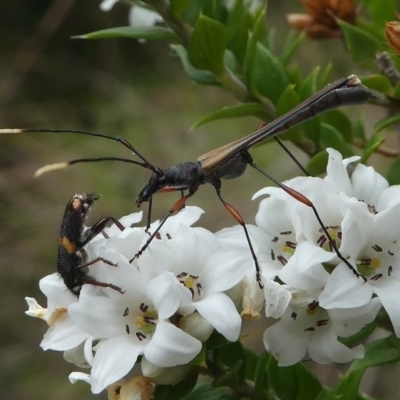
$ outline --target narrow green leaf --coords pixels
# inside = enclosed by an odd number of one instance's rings
[[[360,139],[361,141],[366,142],[367,140],[365,134],[364,125],[364,121],[362,117],[360,116],[353,125],[353,137],[356,138]]]
[[[214,387],[209,384],[201,384],[196,387],[193,392],[186,396],[183,400],[206,400],[204,399],[211,400],[242,400],[242,398],[232,393],[229,389],[218,387]],[[169,400],[175,400],[175,397],[170,397]],[[157,400],[159,399],[156,397]]]
[[[342,30],[347,47],[353,59],[363,67],[373,71],[376,52],[385,50],[384,44],[369,33],[361,29],[342,20],[337,20]]]
[[[351,143],[353,142],[353,131],[352,127],[351,122],[348,116],[339,110],[332,110],[319,117],[320,121],[328,124],[334,127],[339,132],[346,142]]]
[[[259,93],[270,99],[275,105],[290,82],[289,81],[285,71],[281,63],[267,48],[260,43],[258,43],[257,47],[253,73],[252,78],[254,85]]]
[[[320,138],[321,146],[324,148],[331,147],[337,150],[342,154],[345,159],[354,155],[352,148],[346,143],[341,132],[334,127],[328,124],[322,122],[321,127]]]
[[[352,364],[349,370],[345,375],[341,377],[336,392],[337,395],[341,395],[345,398],[353,399],[353,398],[357,399],[360,383],[364,374],[369,367],[389,364],[400,360],[400,339],[393,336],[391,336],[384,339],[381,339],[371,343],[367,348],[364,358],[355,360]]]
[[[298,49],[304,41],[306,37],[306,31],[300,33],[300,35],[297,31],[291,30],[287,36],[285,43],[283,47],[283,52],[281,57],[282,65],[287,66],[292,59]]]
[[[257,397],[255,398],[261,398],[266,397],[265,394],[268,393],[269,389],[268,371],[267,368],[269,361],[272,357],[269,353],[265,352],[259,356],[256,370],[254,376],[255,393]]]
[[[374,132],[375,134],[395,124],[396,124],[400,123],[400,113],[399,115],[395,115],[390,117],[385,118],[381,120],[376,124],[374,128]]]
[[[310,73],[302,82],[298,91],[300,96],[300,100],[304,100],[308,98],[317,92],[318,77],[320,69],[320,66],[316,66]]]
[[[248,32],[250,32],[252,28],[252,19],[248,7],[246,7],[243,0],[236,0],[234,6],[228,16],[227,28],[229,35],[229,40],[228,47],[235,55],[241,66],[243,66],[245,57],[247,44],[248,40]]]
[[[208,85],[221,86],[221,85],[213,73],[208,71],[202,70],[197,69],[192,66],[188,58],[187,50],[181,45],[170,45],[171,48],[176,51],[182,63],[183,67],[185,71],[192,79],[198,83]]]
[[[390,167],[386,177],[390,185],[395,185],[400,184],[400,157],[398,157],[392,164]]]
[[[390,21],[396,18],[395,12],[397,9],[397,0],[385,0],[384,7],[382,2],[378,0],[360,0],[364,4],[372,18],[377,25],[383,25],[385,22]]]
[[[264,10],[261,10],[257,18],[253,28],[253,32],[249,35],[244,62],[244,73],[245,81],[249,89],[250,93],[255,94],[255,84],[253,79],[254,65],[256,57],[257,46],[258,42],[263,40],[265,36],[265,26],[264,28],[265,14],[266,14]]]
[[[243,103],[224,107],[209,114],[203,117],[192,125],[191,130],[193,130],[209,122],[221,119],[249,116],[256,116],[264,120],[267,118],[265,112],[264,107],[257,103]]]
[[[361,163],[366,164],[369,158],[375,151],[375,150],[379,148],[381,144],[385,141],[385,138],[382,136],[374,134],[368,140],[365,144],[364,147],[362,156],[360,160]]]
[[[176,43],[182,42],[179,38],[171,29],[161,27],[151,26],[153,27],[146,26],[138,27],[128,26],[123,27],[116,27],[102,30],[82,35],[76,36],[71,37],[77,39],[97,39],[120,38],[142,39],[151,40],[167,40]]]
[[[188,48],[188,56],[191,63],[196,69],[203,70],[208,70],[215,73],[218,76],[224,69],[223,59],[225,50],[227,46],[228,34],[225,28],[221,23],[206,16],[201,15],[195,24]]]
[[[328,159],[328,153],[324,150],[323,150],[311,158],[306,166],[306,170],[309,172],[311,176],[318,176],[324,173],[325,173],[327,165]]]
[[[318,379],[305,367],[303,363],[298,363],[289,367],[279,367],[276,361],[271,357],[268,367],[268,377],[271,387],[277,395],[280,400],[306,400],[315,399],[324,389]]]
[[[330,77],[333,67],[332,63],[329,63],[322,72],[321,74],[321,78],[319,84],[323,87],[327,85],[330,81]]]
[[[361,78],[363,84],[369,88],[372,89],[379,91],[388,95],[393,95],[393,89],[391,84],[388,78],[385,76],[378,74],[375,74],[371,75],[365,76]]]

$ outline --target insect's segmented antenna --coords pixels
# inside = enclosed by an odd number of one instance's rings
[[[0,130],[0,134],[38,133],[73,133],[97,137],[103,138],[120,143],[127,148],[132,151],[134,155],[141,159],[144,163],[135,162],[132,160],[114,158],[114,157],[92,159],[93,162],[98,161],[118,160],[135,164],[151,170],[157,174],[160,170],[156,167],[139,152],[136,149],[131,143],[124,139],[117,136],[115,137],[95,132],[70,129],[57,129],[35,128],[5,128]],[[35,173],[40,175],[46,172],[57,169],[61,169],[80,162],[90,162],[89,159],[78,159],[71,161],[48,165],[41,168]]]
[[[80,163],[91,162],[114,161],[119,161],[133,164],[138,165],[147,169],[149,169],[148,164],[129,159],[114,157],[99,157],[95,158],[87,158],[77,159],[51,164],[46,165],[38,169],[34,174],[35,178],[39,177],[44,174],[56,170],[63,169],[75,164]]]

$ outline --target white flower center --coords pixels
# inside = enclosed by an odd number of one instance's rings
[[[198,282],[198,276],[192,275],[189,274],[185,272],[181,272],[181,273],[177,275],[177,278],[182,285],[187,288],[191,292],[192,296],[193,299],[195,296],[200,297],[202,292],[202,288],[201,283]]]
[[[154,309],[150,309],[149,306],[142,302],[139,307],[139,312],[133,317],[133,321],[134,331],[137,338],[141,341],[147,339],[148,336],[153,334],[156,328],[158,320],[158,314]],[[130,324],[126,324],[126,332],[129,336],[132,330]],[[130,312],[129,308],[127,307],[124,312],[123,316],[128,316]]]

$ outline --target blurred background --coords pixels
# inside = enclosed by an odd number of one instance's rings
[[[109,12],[101,12],[98,0],[14,0],[0,2],[0,127],[66,128],[96,131],[126,138],[157,166],[166,167],[182,161],[195,160],[199,155],[253,131],[261,121],[251,118],[215,122],[189,133],[190,125],[212,110],[236,102],[231,96],[217,88],[201,87],[191,82],[182,70],[180,63],[165,43],[139,43],[134,40],[78,40],[70,36],[127,24],[128,7],[119,3]],[[76,135],[39,133],[0,136],[0,322],[0,397],[14,400],[92,399],[89,386],[82,383],[70,385],[67,374],[77,369],[63,360],[61,352],[42,352],[39,344],[47,327],[42,321],[25,317],[25,296],[34,297],[45,307],[45,298],[37,287],[40,278],[55,271],[57,245],[60,223],[66,203],[74,193],[96,192],[103,197],[93,210],[90,221],[105,215],[122,216],[135,211],[135,198],[148,179],[151,172],[132,165],[113,163],[79,165],[35,179],[32,173],[44,164],[84,157],[110,156],[129,157],[129,152],[123,147],[105,140]],[[306,73],[316,65],[333,61],[333,79],[359,72],[346,56],[342,43],[338,41],[306,42],[296,61]],[[223,196],[238,208],[248,222],[253,223],[257,206],[250,199],[257,190],[270,183],[253,171],[248,171],[242,178],[223,184]],[[189,203],[203,208],[206,212],[199,224],[213,231],[235,223],[219,202],[212,187],[205,186]],[[272,143],[252,151],[255,160],[279,180],[288,179],[299,174],[298,168]],[[303,10],[297,1],[270,0],[267,23],[277,29],[277,39],[289,30],[284,14]],[[163,217],[176,199],[176,194],[155,196],[153,219]],[[393,398],[377,389],[376,398],[386,399]],[[96,397],[107,398],[105,394]]]

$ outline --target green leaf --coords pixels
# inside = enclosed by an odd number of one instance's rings
[[[243,66],[245,58],[248,39],[248,32],[250,32],[252,27],[252,19],[248,7],[245,7],[243,0],[236,0],[234,6],[229,14],[227,25],[227,29],[229,34],[229,40],[228,47],[235,55],[240,64]]]
[[[395,124],[400,123],[400,114],[398,115],[396,115],[385,118],[381,120],[377,123],[376,124],[374,128],[374,132],[375,134]]]
[[[267,118],[264,107],[258,103],[243,103],[230,106],[226,106],[207,115],[203,117],[192,125],[191,129],[192,131],[200,126],[212,121],[229,118],[251,116],[256,116],[264,120]]]
[[[224,71],[224,65],[223,63],[224,53],[227,46],[228,34],[225,28],[221,23],[206,16],[201,15],[195,24],[188,48],[188,57],[191,63],[196,69],[213,71],[217,76]]]
[[[253,28],[253,32],[249,35],[244,62],[244,73],[245,81],[249,89],[250,93],[255,94],[256,90],[254,81],[253,79],[254,65],[256,57],[257,47],[258,42],[263,40],[265,36],[265,29],[264,25],[265,15],[266,14],[263,9],[259,14]]]
[[[329,156],[325,149],[311,158],[306,166],[306,170],[309,172],[311,176],[317,176],[322,174],[325,173],[328,161],[328,156]]]
[[[289,84],[289,80],[283,67],[279,61],[266,47],[259,43],[257,46],[253,73],[252,77],[253,83],[257,90],[260,93],[271,100],[276,105],[282,94]]]
[[[197,382],[198,374],[196,371],[191,371],[183,380],[178,383],[174,385],[156,385],[155,392],[155,398],[158,400],[168,400],[172,399],[177,400],[184,398],[184,396],[189,395],[195,387]]]
[[[320,66],[316,66],[310,73],[303,81],[300,86],[299,90],[300,100],[304,101],[305,100],[310,97],[317,92],[318,76],[320,70]]]
[[[363,67],[372,70],[376,67],[374,65],[376,52],[385,50],[384,44],[366,31],[362,30],[358,27],[350,24],[342,20],[337,20],[342,30],[347,47],[353,59]]]
[[[339,341],[348,347],[352,347],[357,341],[358,344],[361,340],[365,339],[371,335],[374,331],[377,326],[377,322],[373,321],[365,326],[359,331],[355,334],[349,337],[341,337],[340,336]]]
[[[362,77],[361,80],[364,85],[371,89],[374,89],[388,95],[393,95],[393,89],[391,84],[388,78],[385,76],[378,74],[372,74],[374,75],[370,75]]]
[[[342,111],[338,110],[332,110],[320,117],[321,121],[330,125],[335,128],[339,132],[346,142],[351,143],[353,142],[353,135],[351,122],[349,118]]]
[[[342,154],[345,159],[354,155],[352,148],[346,143],[340,131],[339,131],[334,127],[326,123],[322,123],[321,126],[320,138],[321,146],[325,148],[331,147],[337,150]]]
[[[367,139],[366,138],[364,128],[364,121],[362,117],[360,116],[353,125],[353,137],[356,138],[360,139],[362,142],[366,142]]]
[[[390,167],[386,177],[390,185],[395,185],[400,184],[400,157],[398,157],[392,164]]]
[[[259,356],[256,370],[254,376],[255,394],[257,397],[255,398],[265,398],[268,396],[264,395],[269,392],[269,387],[268,372],[267,367],[272,356],[269,353],[265,352]]]
[[[358,399],[359,385],[364,374],[369,367],[389,364],[400,360],[400,339],[393,336],[391,336],[384,339],[381,339],[371,343],[367,348],[364,358],[355,360],[346,374],[340,378],[339,384],[335,393],[340,396],[341,395],[345,398],[353,399]]]
[[[324,391],[324,389],[318,379],[305,367],[303,363],[298,363],[289,367],[279,367],[276,361],[271,357],[268,367],[268,377],[271,387],[281,400],[305,400],[316,399],[319,394]]]
[[[300,35],[297,31],[291,30],[290,30],[287,36],[285,43],[283,47],[283,53],[281,57],[282,65],[287,66],[300,46],[304,41],[307,35],[305,31],[300,33]]]
[[[327,85],[330,81],[330,77],[333,67],[332,63],[329,63],[322,72],[321,74],[321,78],[319,84],[323,87]]]
[[[384,25],[385,22],[390,21],[396,18],[395,12],[397,9],[397,0],[385,0],[384,6],[380,0],[360,0],[364,4],[376,25]]]
[[[175,19],[180,20],[182,20],[185,13],[189,6],[191,2],[191,0],[170,0],[170,7],[171,13]]]
[[[199,70],[193,67],[190,62],[188,58],[187,50],[181,45],[170,45],[171,48],[176,51],[182,63],[183,67],[185,71],[192,79],[198,83],[208,85],[221,86],[220,82],[217,79],[214,74],[208,71],[203,70]]]
[[[123,27],[116,27],[102,30],[82,35],[76,36],[71,37],[77,39],[97,39],[120,38],[142,39],[151,40],[166,40],[178,43],[182,41],[179,38],[171,29],[161,27],[151,26],[153,27],[146,26],[138,27],[128,26]]]
[[[236,400],[242,400],[242,398],[232,393],[229,389],[225,389],[220,387],[214,387],[209,384],[203,384],[197,386],[193,391],[193,392],[186,396],[183,400]],[[170,397],[169,400],[175,400],[175,397]],[[157,400],[159,399],[156,397]]]

